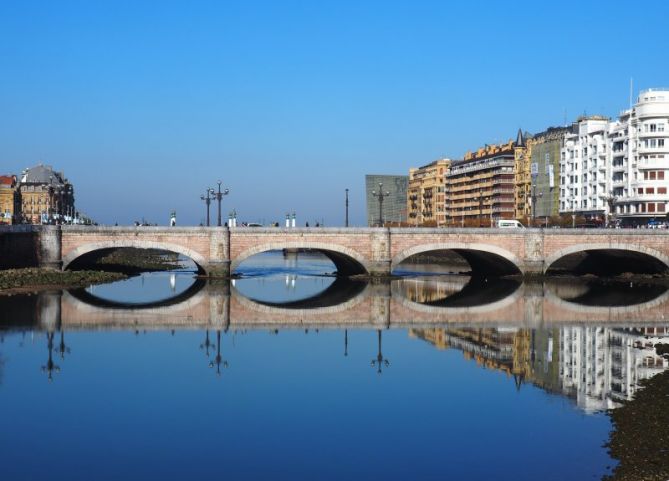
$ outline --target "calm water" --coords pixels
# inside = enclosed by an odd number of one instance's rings
[[[275,253],[258,256],[241,266],[242,277],[232,283],[194,284],[191,270],[150,274],[123,282],[76,291],[0,298],[0,454],[2,479],[205,479],[417,479],[599,479],[617,465],[604,447],[612,427],[606,410],[632,397],[639,380],[661,373],[668,365],[652,346],[667,339],[664,320],[666,288],[651,286],[558,283],[530,286],[450,275],[413,276],[381,284],[346,283],[324,274],[333,270],[328,261],[309,255],[287,256]]]

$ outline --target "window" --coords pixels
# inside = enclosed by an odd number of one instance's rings
[[[663,139],[658,139],[657,142],[657,146],[660,147],[664,147],[665,144],[665,140]]]
[[[665,212],[665,204],[661,203],[658,203],[657,206],[657,211],[660,212]]]
[[[657,179],[660,180],[664,180],[664,171],[658,171],[657,174]]]
[[[648,203],[647,208],[649,213],[650,212],[655,212],[655,203]]]
[[[643,193],[643,188],[638,188],[638,194],[642,195]]]
[[[664,129],[664,124],[658,124],[657,129],[658,132],[664,132],[665,128]]]
[[[667,188],[665,187],[658,187],[657,192],[659,194],[667,194]]]
[[[646,187],[646,191],[645,189],[646,194],[653,194],[655,193],[655,189],[652,187],[648,187],[647,189]]]
[[[650,124],[650,132],[656,132],[657,130],[657,125],[655,124]]]

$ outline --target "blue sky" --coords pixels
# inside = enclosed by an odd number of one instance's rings
[[[170,209],[176,209],[180,225],[200,223],[206,210],[198,195],[220,178],[231,192],[224,202],[224,213],[235,207],[242,221],[280,221],[288,210],[297,212],[299,223],[324,219],[327,226],[344,224],[344,188],[351,189],[351,223],[364,225],[364,174],[369,173],[402,173],[443,156],[458,157],[482,144],[511,139],[519,127],[534,133],[584,113],[614,116],[628,104],[630,78],[634,77],[635,89],[669,85],[666,26],[669,22],[669,2],[649,1],[637,10],[622,2],[500,2],[378,1],[190,2],[90,1],[0,2],[0,170],[13,173],[42,161],[64,171],[75,185],[78,207],[102,223],[128,223],[140,218],[166,225]]]

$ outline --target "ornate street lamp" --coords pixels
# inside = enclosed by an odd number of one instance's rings
[[[371,367],[377,367],[377,374],[382,374],[382,367],[390,367],[390,361],[384,358],[382,352],[382,334],[381,329],[377,330],[378,334],[378,350],[377,357],[371,361]]]
[[[219,180],[218,182],[217,180],[218,188],[218,192],[214,193],[214,198],[217,200],[218,204],[218,213],[217,224],[219,227],[222,226],[221,217],[221,201],[223,197],[224,196],[229,194],[229,189],[225,188],[224,191],[221,191],[221,186],[222,182]]]
[[[209,335],[209,331],[207,328],[206,333],[205,341],[201,344],[200,345],[200,349],[206,350],[205,351],[206,357],[209,358],[209,349],[214,347],[213,343],[210,340]]]
[[[384,224],[383,219],[383,202],[384,198],[390,196],[390,191],[383,192],[382,187],[384,183],[379,183],[379,189],[378,193],[373,190],[372,193],[373,196],[378,198],[379,206],[379,227],[383,227]]]
[[[224,368],[228,368],[228,362],[222,358],[221,351],[221,331],[217,329],[217,340],[216,342],[217,354],[214,361],[210,361],[209,366],[211,369],[215,364],[217,367],[216,371],[218,376],[222,375],[220,369],[222,364]]]
[[[42,367],[42,371],[47,373],[48,379],[49,381],[53,381],[53,372],[60,372],[60,368],[53,360],[53,347],[54,332],[48,332],[47,334],[48,360],[46,365]]]
[[[203,201],[205,202],[206,206],[206,226],[210,226],[210,208],[211,200],[213,199],[212,194],[214,194],[214,192],[213,188],[207,188],[205,194],[200,196]]]

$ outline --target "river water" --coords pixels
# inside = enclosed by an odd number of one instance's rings
[[[620,466],[605,446],[613,428],[610,412],[632,398],[642,380],[661,374],[669,364],[656,350],[656,345],[669,342],[669,320],[664,320],[669,295],[663,286],[630,283],[564,282],[524,285],[512,280],[474,279],[462,275],[442,274],[432,266],[406,266],[400,279],[379,283],[346,282],[329,275],[334,266],[318,255],[273,252],[246,260],[233,282],[194,282],[193,266],[172,272],[147,274],[121,282],[74,291],[58,291],[0,297],[0,480],[66,479],[71,480],[165,479],[316,480],[365,479],[498,479],[529,480],[602,479]]]

